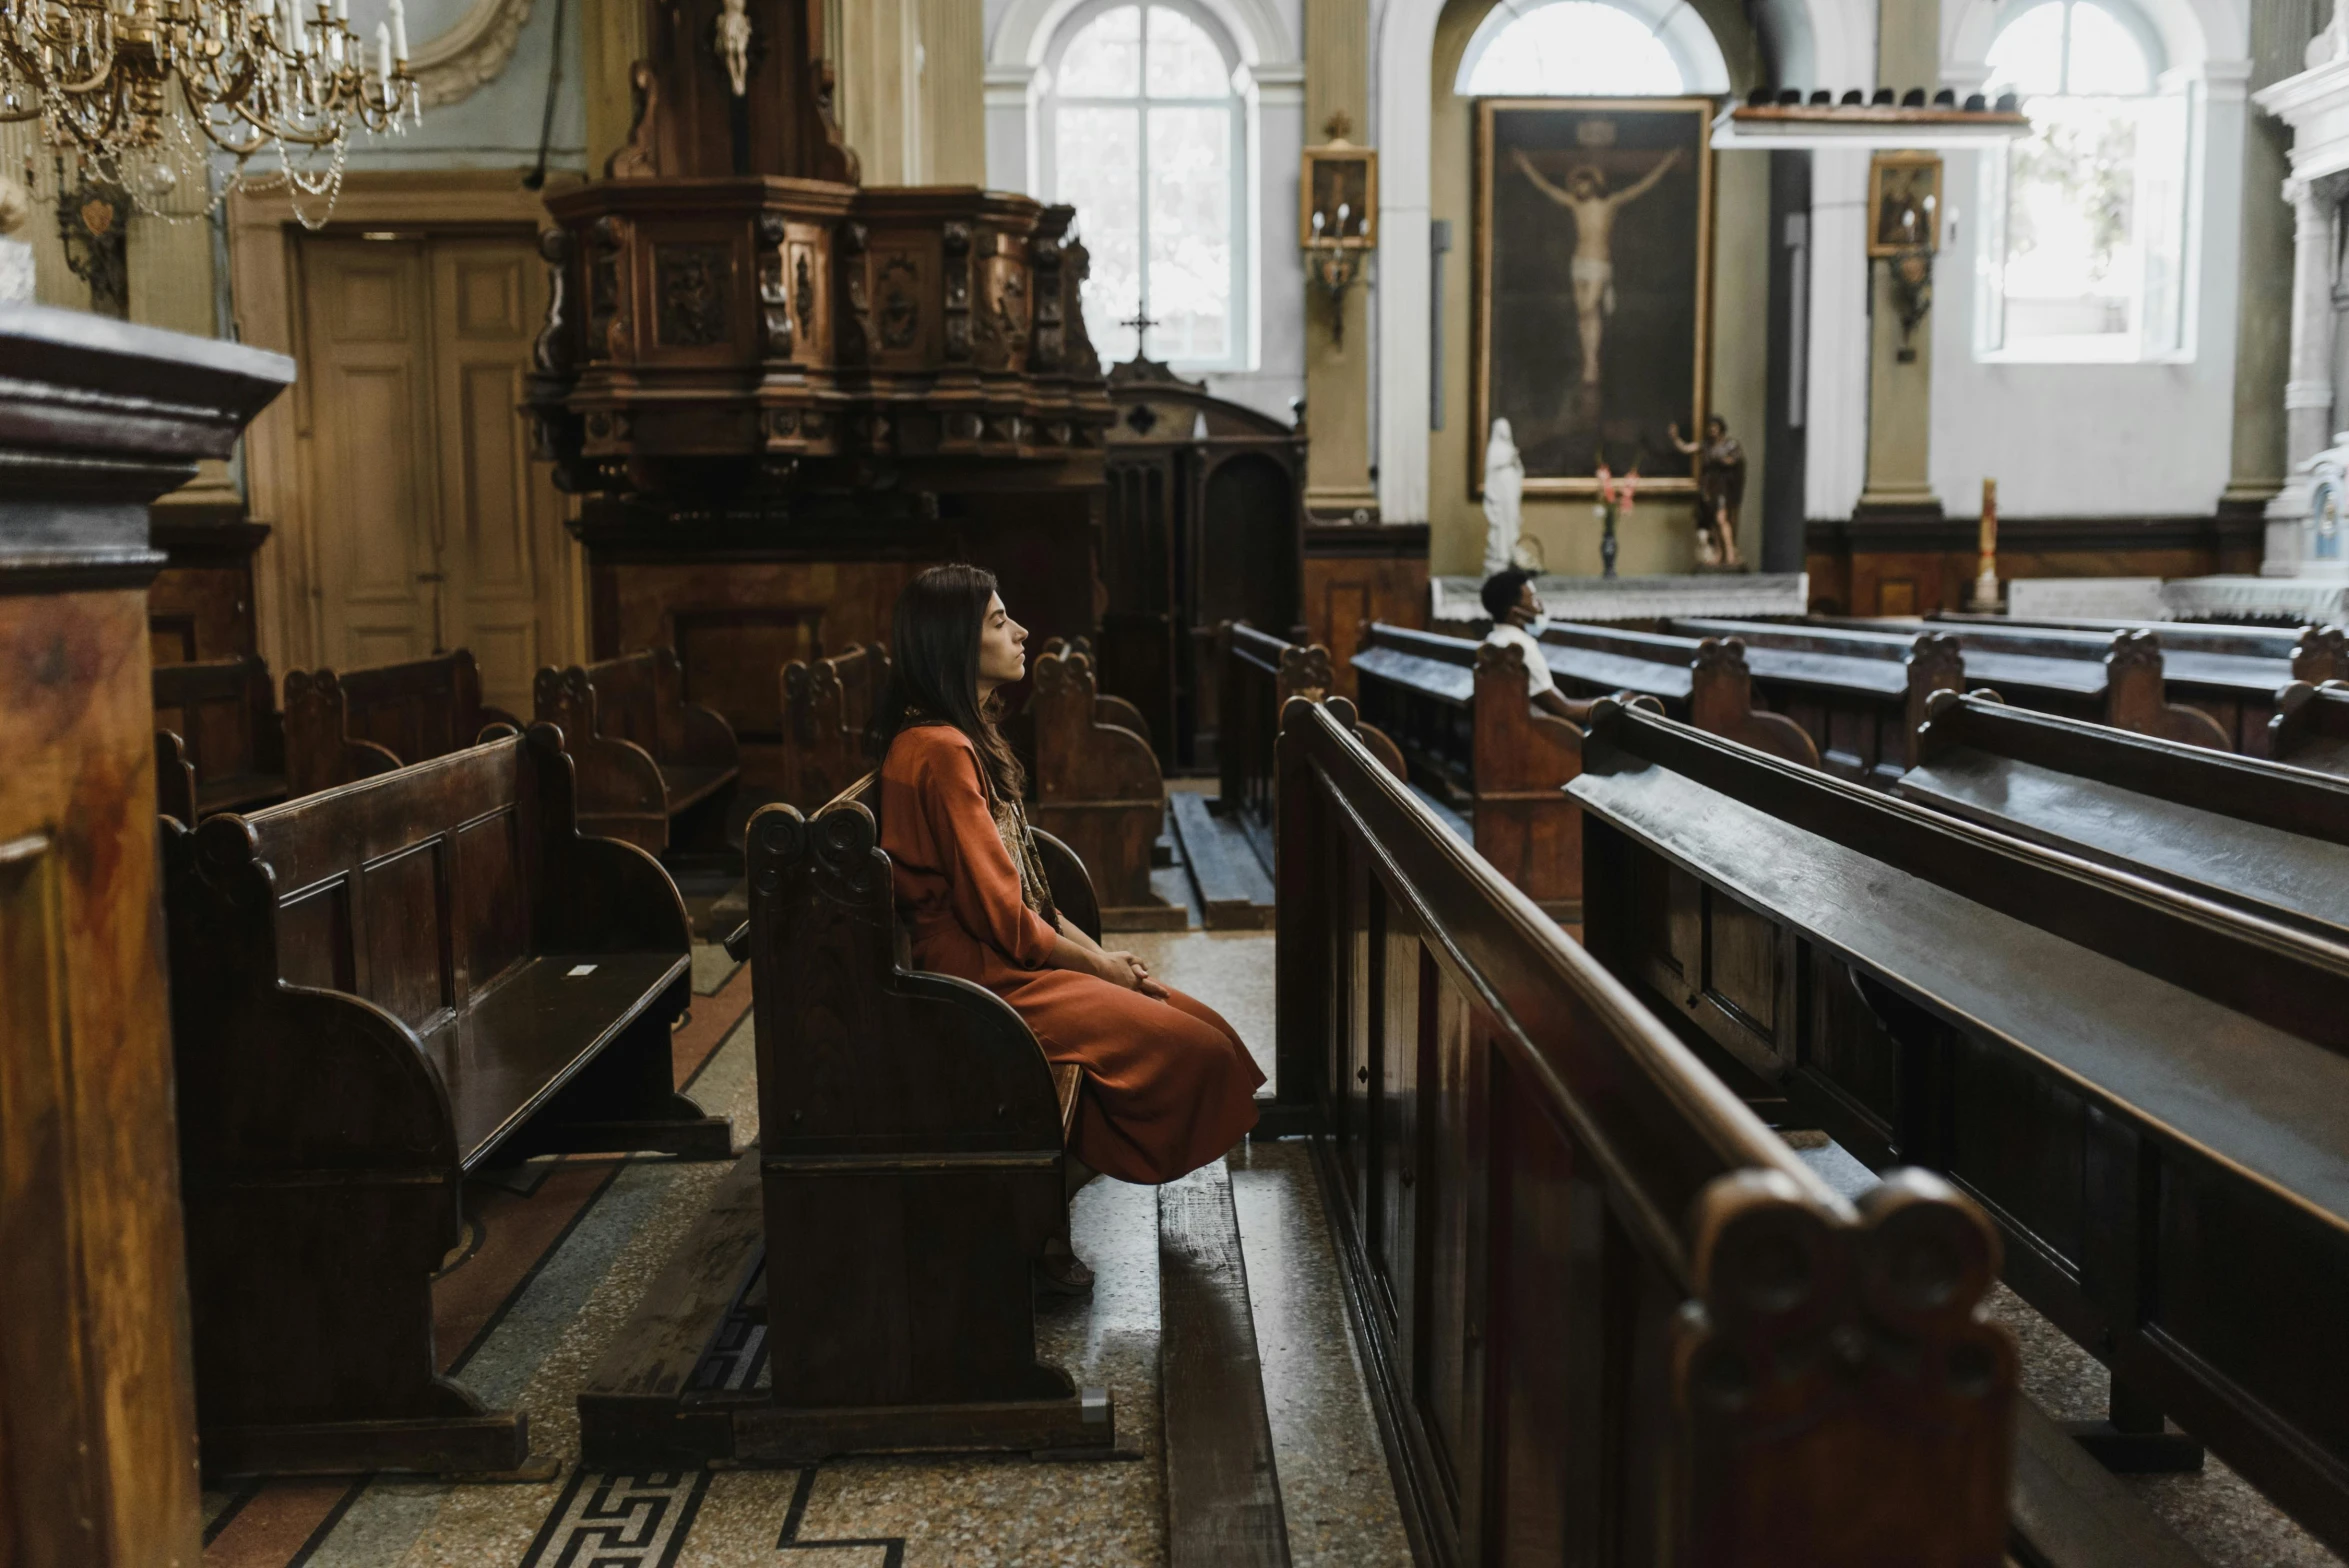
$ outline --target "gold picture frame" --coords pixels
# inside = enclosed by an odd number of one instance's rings
[[[1306,147],[1302,154],[1300,183],[1299,242],[1301,248],[1373,249],[1377,241],[1378,195],[1378,155],[1376,149],[1352,144],[1341,136],[1326,144]],[[1339,206],[1345,206],[1344,234],[1339,232]],[[1313,222],[1317,212],[1324,222],[1318,232]]]
[[[1942,200],[1943,161],[1937,153],[1916,151],[1880,151],[1872,155],[1868,188],[1869,227],[1866,254],[1872,259],[1895,256],[1920,245],[1937,254],[1943,205]],[[1914,227],[1904,227],[1903,214],[1907,215]]]
[[[1526,495],[1589,497],[1598,494],[1597,457],[1602,452],[1614,470],[1640,468],[1640,495],[1690,495],[1696,491],[1696,459],[1672,450],[1665,426],[1678,423],[1685,437],[1702,431],[1708,410],[1714,188],[1709,125],[1719,106],[1709,97],[1674,98],[1486,98],[1475,104],[1475,202],[1468,475],[1470,497],[1481,499],[1485,448],[1494,417],[1509,417],[1526,472]],[[1602,259],[1586,255],[1576,202],[1607,197]],[[1585,303],[1578,295],[1597,290],[1599,370],[1596,382],[1584,379]],[[1585,171],[1599,176],[1581,197]]]

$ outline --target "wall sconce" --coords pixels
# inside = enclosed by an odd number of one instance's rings
[[[1919,245],[1896,253],[1887,260],[1893,303],[1898,311],[1903,343],[1896,353],[1896,361],[1903,363],[1915,363],[1916,352],[1910,340],[1913,331],[1925,318],[1932,306],[1934,252],[1928,247]]]
[[[1348,142],[1351,119],[1341,110],[1324,125],[1330,142],[1304,149],[1300,183],[1300,242],[1309,282],[1329,299],[1333,343],[1342,346],[1345,297],[1360,276],[1364,256],[1376,245],[1377,152]]]
[[[1898,363],[1914,363],[1917,355],[1909,337],[1931,309],[1933,265],[1943,220],[1941,159],[1930,151],[1877,152],[1870,161],[1868,256],[1887,261],[1892,296],[1902,328],[1902,346],[1895,352]]]

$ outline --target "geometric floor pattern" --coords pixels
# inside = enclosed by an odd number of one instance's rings
[[[205,1493],[206,1568],[1003,1568],[1144,1568],[1164,1561],[1158,1390],[1155,1190],[1097,1179],[1072,1206],[1072,1238],[1097,1275],[1091,1301],[1039,1303],[1039,1350],[1085,1385],[1111,1390],[1123,1463],[1040,1463],[1023,1458],[849,1459],[796,1470],[584,1471],[577,1464],[576,1394],[729,1166],[652,1157],[538,1160],[511,1186],[468,1188],[468,1250],[433,1287],[439,1363],[490,1406],[528,1414],[533,1455],[561,1466],[553,1481],[479,1485],[392,1476],[273,1481]],[[1406,1568],[1410,1560],[1338,1289],[1335,1265],[1304,1146],[1245,1144],[1230,1157],[1293,1558],[1300,1568]],[[678,1077],[709,1114],[731,1116],[739,1144],[758,1134],[747,969],[732,973],[702,952],[692,1016],[675,1037]],[[1121,936],[1171,981],[1215,1004],[1267,1058],[1272,1031],[1270,937],[1191,934]],[[740,1386],[763,1372],[763,1330],[749,1326],[701,1375]]]

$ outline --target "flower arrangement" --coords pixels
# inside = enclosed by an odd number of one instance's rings
[[[1604,578],[1616,577],[1616,561],[1618,550],[1617,526],[1620,519],[1629,515],[1634,508],[1639,475],[1636,465],[1619,477],[1615,476],[1603,457],[1597,466],[1598,500],[1592,511],[1604,523],[1601,547]]]

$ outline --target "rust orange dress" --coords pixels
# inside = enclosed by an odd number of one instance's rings
[[[1177,991],[1163,1001],[1081,972],[1047,968],[1058,933],[1023,902],[1018,870],[996,828],[973,743],[951,725],[928,725],[903,730],[893,741],[881,770],[881,839],[893,865],[896,897],[912,923],[912,957],[918,967],[980,983],[1008,1001],[1035,1033],[1050,1061],[1081,1063],[1087,1076],[1070,1151],[1097,1171],[1132,1183],[1165,1183],[1227,1152],[1257,1121],[1253,1095],[1265,1079],[1233,1028],[1211,1008]]]

